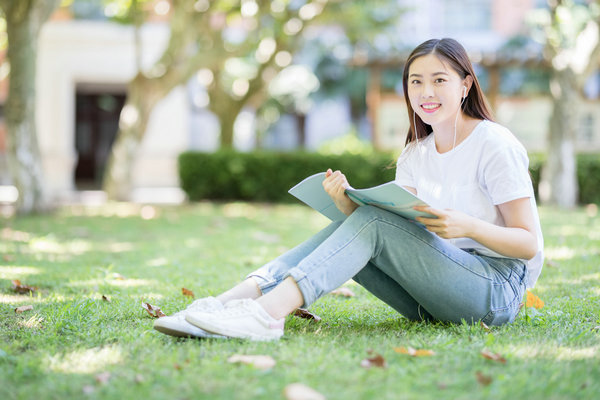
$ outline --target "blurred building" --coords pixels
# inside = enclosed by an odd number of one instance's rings
[[[496,120],[510,128],[530,152],[542,152],[546,150],[546,138],[552,107],[548,84],[550,67],[542,57],[542,47],[527,38],[527,16],[534,9],[548,6],[545,0],[398,0],[408,10],[397,32],[409,49],[430,38],[453,37],[464,45],[475,65],[476,71],[492,107]],[[377,55],[361,61],[370,70],[370,83],[368,97],[369,114],[373,132],[373,139],[379,148],[396,148],[403,145],[409,125],[401,87],[386,87],[382,83],[384,74],[392,70],[402,70],[407,54]],[[583,152],[600,152],[600,128],[599,75],[597,73],[589,79],[578,117],[579,123],[577,149]],[[510,44],[520,37],[525,43]]]
[[[384,76],[390,71],[398,75],[407,53],[412,47],[429,38],[455,37],[468,49],[499,121],[509,127],[531,151],[543,151],[551,105],[549,95],[539,88],[547,85],[547,71],[540,61],[540,48],[527,47],[516,50],[506,46],[511,39],[525,32],[525,19],[529,11],[545,4],[543,0],[397,0],[406,11],[395,35],[400,44],[381,43],[379,52],[353,60],[354,65],[368,68],[370,75],[368,98],[368,116],[358,128],[362,137],[369,137],[381,148],[401,148],[409,125],[399,83],[386,86]],[[60,11],[42,29],[39,44],[37,86],[37,116],[39,141],[48,193],[54,199],[67,199],[80,190],[99,189],[107,158],[117,130],[120,112],[126,97],[126,86],[138,70],[133,27],[109,22],[103,17],[76,20]],[[176,161],[179,153],[189,149],[212,151],[218,148],[218,122],[206,109],[206,95],[194,79],[188,85],[176,89],[156,107],[133,168],[134,199],[141,199],[147,188],[169,188],[174,198],[180,198]],[[264,148],[293,149],[301,136],[307,148],[313,150],[326,140],[348,133],[353,125],[348,99],[339,97],[321,98],[313,106],[301,125],[306,132],[298,132],[299,125],[293,115],[284,115],[260,139]],[[580,111],[579,148],[586,151],[600,151],[599,79],[596,75],[590,80],[588,97]],[[165,22],[155,21],[144,25],[141,31],[141,67],[145,68],[152,65],[162,52],[169,36]],[[239,150],[252,150],[258,142],[254,111],[247,108],[237,120],[235,144]],[[4,155],[6,147],[2,121],[2,106],[6,93],[6,81],[0,79],[0,171],[6,171]],[[6,173],[0,173],[0,185],[8,183]]]
[[[133,27],[100,21],[65,20],[48,22],[42,30],[39,43],[37,91],[37,101],[38,137],[49,196],[56,198],[67,196],[76,190],[99,189],[104,169],[118,128],[119,116],[125,100],[127,84],[137,73]],[[185,88],[177,88],[158,104],[149,123],[148,129],[133,166],[133,183],[136,188],[157,187],[174,187],[178,185],[176,163],[177,155],[188,148],[188,133],[189,107]],[[168,32],[164,23],[145,24],[141,31],[141,67],[149,67],[160,55],[168,38]]]

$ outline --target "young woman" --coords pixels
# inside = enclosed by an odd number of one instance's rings
[[[284,318],[299,307],[307,307],[351,278],[409,319],[474,323],[480,320],[491,326],[514,321],[526,288],[534,285],[541,271],[543,241],[531,182],[528,172],[528,158],[524,148],[507,129],[492,121],[482,91],[464,48],[453,39],[428,40],[417,47],[408,58],[403,75],[403,87],[411,123],[406,146],[397,163],[396,182],[417,195],[431,206],[417,208],[431,215],[412,222],[392,213],[370,206],[357,207],[344,192],[349,183],[341,172],[328,170],[323,185],[338,207],[348,218],[334,222],[313,237],[252,273],[241,283],[219,296],[197,300],[186,309],[172,316],[158,319],[153,327],[163,333],[180,336],[245,338],[255,340],[277,339],[283,335]]]

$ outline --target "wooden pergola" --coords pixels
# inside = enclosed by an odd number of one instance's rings
[[[519,67],[519,68],[548,70],[551,64],[538,53],[524,53],[517,51],[513,53],[481,53],[469,54],[473,63],[485,69],[488,74],[488,89],[485,93],[492,109],[496,109],[500,91],[501,73],[503,69]],[[373,145],[378,149],[382,148],[378,126],[378,111],[382,103],[382,99],[391,95],[382,91],[381,81],[383,72],[390,69],[403,69],[409,54],[402,54],[396,57],[371,59],[367,60],[366,58],[353,60],[352,67],[368,68],[368,84],[366,96],[367,112],[371,125],[373,136]],[[403,98],[395,93],[391,96],[396,96],[403,102]]]

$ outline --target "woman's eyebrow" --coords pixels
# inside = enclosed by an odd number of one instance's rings
[[[446,75],[447,77],[448,73],[441,71],[440,72],[436,72],[432,74],[432,76],[445,75]],[[410,77],[422,77],[422,75],[420,74],[413,73],[408,76]]]

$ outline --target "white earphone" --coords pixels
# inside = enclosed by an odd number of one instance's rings
[[[464,90],[463,91],[463,98],[466,98],[467,96],[467,87],[465,86],[463,86]]]

